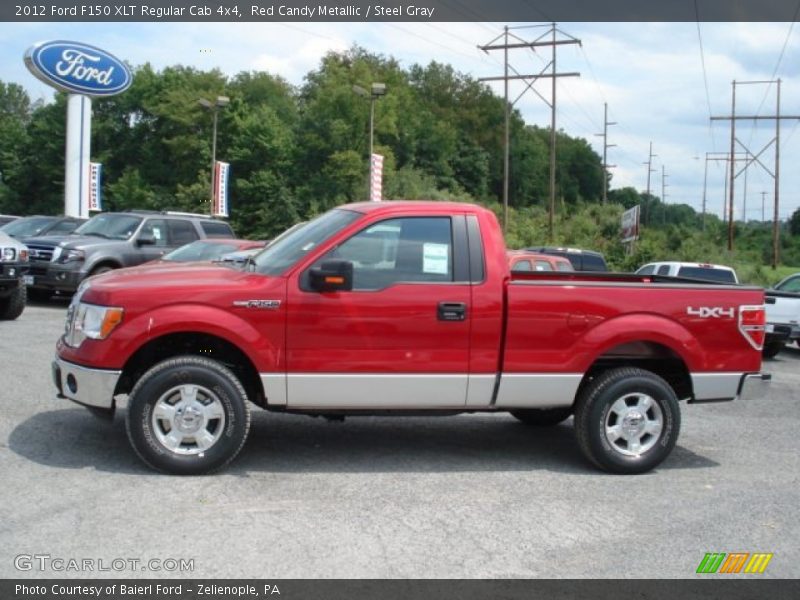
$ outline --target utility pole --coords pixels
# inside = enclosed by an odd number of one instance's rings
[[[662,163],[661,195],[661,199],[663,211],[663,223],[666,224],[666,187],[669,187],[666,183],[666,179],[668,176],[665,172],[665,167]]]
[[[608,148],[616,146],[616,144],[607,144],[607,135],[608,126],[618,124],[615,122],[608,122],[608,110],[607,103],[604,103],[604,124],[603,133],[597,133],[595,135],[603,138],[603,179],[604,177],[603,186],[602,202],[604,205],[607,201],[607,197],[609,178],[608,169],[616,167],[616,165],[611,165],[607,164],[607,152]]]
[[[766,191],[762,191],[761,193],[762,197],[762,206],[761,210],[762,214],[762,222],[766,222],[765,215],[765,197],[767,193]]]
[[[733,166],[736,142],[746,150],[750,156],[741,170],[737,174],[732,166],[730,177],[730,185],[728,205],[728,209],[731,219],[728,224],[729,230],[728,249],[733,251],[733,223],[732,219],[734,195],[733,185],[734,179],[747,169],[752,163],[757,162],[774,180],[774,204],[772,268],[776,269],[779,257],[779,195],[780,173],[780,124],[782,120],[800,120],[800,115],[780,115],[780,102],[781,80],[751,81],[732,81],[732,114],[725,116],[712,116],[710,120],[725,120],[731,122],[731,162]],[[735,115],[735,94],[737,85],[768,84],[777,84],[776,111],[774,115]],[[739,120],[774,120],[776,124],[775,136],[758,153],[752,153],[735,135],[735,122]],[[774,142],[775,146],[774,171],[770,170],[759,158]]]
[[[550,162],[550,196],[549,219],[549,240],[553,239],[555,201],[556,143],[556,78],[579,76],[578,72],[558,73],[556,69],[556,49],[558,45],[575,44],[581,45],[581,41],[561,31],[552,22],[548,30],[532,41],[528,41],[511,32],[512,30],[529,29],[541,26],[504,27],[504,32],[485,45],[477,47],[487,53],[491,50],[504,50],[504,76],[479,78],[481,82],[504,80],[505,120],[504,149],[503,218],[503,231],[507,233],[510,166],[510,113],[512,106],[530,89],[545,102],[551,109]],[[536,52],[536,47],[552,47],[551,61],[537,74],[520,74],[508,61],[508,51],[512,49],[526,49]],[[534,88],[534,84],[541,78],[552,78],[550,102]],[[525,87],[515,100],[509,102],[509,83],[512,79],[525,81]],[[557,34],[565,37],[559,40]],[[509,70],[513,71],[514,75],[509,75]],[[497,42],[502,39],[502,43]]]
[[[652,140],[649,144],[649,150],[648,161],[642,164],[647,165],[647,181],[645,201],[645,207],[649,199],[651,188],[651,173],[655,171],[652,168],[652,158],[659,156],[652,153]],[[643,220],[645,225],[648,223],[648,214],[645,212]]]

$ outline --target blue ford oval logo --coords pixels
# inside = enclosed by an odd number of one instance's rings
[[[67,41],[50,41],[34,45],[25,53],[25,63],[28,68],[37,78],[54,87],[63,91],[91,96],[108,96],[120,93],[129,87],[132,82],[131,73],[125,64],[110,54],[96,47],[86,44]]]

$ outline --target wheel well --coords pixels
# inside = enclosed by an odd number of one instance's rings
[[[224,339],[212,335],[193,332],[166,335],[149,341],[130,357],[124,367],[114,395],[130,393],[137,380],[154,365],[172,357],[184,355],[200,356],[214,360],[230,369],[243,385],[249,399],[259,406],[265,406],[266,402],[258,373],[252,362],[238,347]]]
[[[658,343],[646,341],[628,343],[612,348],[595,360],[588,370],[580,384],[576,397],[580,395],[582,391],[591,381],[602,373],[611,369],[628,366],[641,368],[656,374],[666,381],[674,391],[679,400],[692,397],[693,391],[692,383],[688,368],[682,358],[670,348]]]
[[[92,267],[91,273],[95,273],[100,268],[108,267],[112,269],[116,269],[121,268],[120,264],[114,261],[110,260],[104,260],[97,264]]]

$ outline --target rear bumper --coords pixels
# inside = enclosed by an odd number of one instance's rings
[[[759,373],[755,374],[746,374],[742,376],[737,396],[737,398],[745,401],[752,400],[764,397],[769,390],[771,383],[772,375],[768,373]]]
[[[725,373],[700,373],[692,375],[693,391],[693,396],[688,403],[704,403],[728,401],[741,398],[747,400],[761,397],[765,395],[769,387],[772,376],[767,373],[754,373],[729,372]]]
[[[107,409],[114,409],[114,391],[122,371],[88,368],[68,362],[57,357],[52,363],[52,374],[54,383],[57,389],[59,398],[65,398],[88,407]]]

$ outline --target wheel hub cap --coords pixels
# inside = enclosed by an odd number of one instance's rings
[[[176,418],[174,422],[175,427],[180,431],[184,433],[194,433],[198,431],[204,423],[203,415],[200,409],[192,405],[193,406],[179,407],[176,411]]]
[[[644,393],[629,393],[620,397],[610,405],[605,417],[605,435],[606,439],[613,449],[623,455],[638,457],[650,450],[659,440],[663,428],[664,420],[663,411],[654,398]]]

